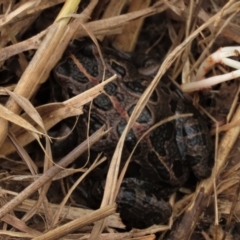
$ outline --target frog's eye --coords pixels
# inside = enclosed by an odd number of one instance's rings
[[[87,57],[91,58],[95,58],[94,52],[96,48],[96,47],[93,43],[89,42],[85,42],[87,43],[82,43],[81,47],[78,47],[80,53],[78,54],[81,54]]]
[[[112,60],[110,63],[112,68],[120,75],[123,77],[125,77],[126,73],[126,72],[125,68],[116,62],[117,61]]]

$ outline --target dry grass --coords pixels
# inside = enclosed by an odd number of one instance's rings
[[[183,213],[183,217],[171,235],[171,239],[189,239],[196,226],[201,224],[203,211],[208,205],[213,205],[215,209],[210,225],[209,232],[202,231],[202,239],[222,239],[227,235],[231,237],[231,225],[238,222],[240,213],[238,200],[239,186],[239,173],[238,150],[237,145],[233,150],[231,163],[226,170],[229,154],[239,135],[239,108],[237,104],[228,124],[220,130],[225,131],[224,135],[216,136],[216,148],[215,165],[211,177],[199,183],[195,191],[174,204],[174,198],[171,199],[174,211],[168,226],[154,226],[145,230],[133,230],[129,232],[116,232],[113,227],[124,228],[117,214],[114,214],[116,207],[114,203],[121,181],[122,172],[119,179],[117,179],[125,136],[139,115],[162,76],[169,70],[170,77],[175,80],[181,76],[182,82],[187,82],[194,78],[196,70],[214,48],[231,44],[235,45],[240,43],[238,22],[240,3],[235,1],[198,1],[198,5],[192,0],[186,6],[183,1],[176,1],[173,5],[169,1],[161,0],[152,5],[149,1],[133,1],[129,8],[131,12],[121,14],[119,10],[125,6],[125,0],[111,0],[101,19],[90,20],[93,13],[97,16],[99,9],[104,9],[103,3],[99,2],[96,9],[97,0],[92,0],[80,14],[76,14],[77,7],[80,1],[45,0],[19,1],[0,1],[1,7],[0,25],[1,29],[0,52],[1,65],[3,69],[8,60],[17,55],[21,72],[15,72],[19,79],[17,85],[10,85],[0,89],[1,94],[11,96],[3,107],[1,104],[0,135],[0,153],[2,157],[2,170],[0,176],[2,187],[0,216],[2,220],[0,234],[3,239],[41,239],[77,238],[86,239],[155,239],[155,233],[163,232],[162,239],[164,239],[164,231],[172,228],[172,223]],[[126,51],[132,51],[136,45],[145,17],[166,12],[168,21],[157,24],[158,29],[166,28],[165,33],[171,41],[171,45],[154,79],[140,98],[118,143],[109,168],[104,195],[100,209],[95,211],[70,207],[66,202],[71,197],[67,195],[60,204],[50,204],[47,198],[46,194],[54,180],[62,178],[74,172],[66,169],[80,154],[88,149],[89,145],[98,140],[105,132],[101,129],[84,142],[72,153],[66,156],[58,163],[53,163],[50,148],[50,142],[47,131],[63,119],[81,114],[83,105],[89,102],[100,94],[105,84],[114,78],[104,82],[82,94],[61,103],[54,103],[33,107],[31,101],[43,83],[47,80],[52,69],[60,59],[69,42],[73,39],[89,35],[94,40],[98,39],[111,41],[113,45]],[[53,24],[26,40],[21,40],[21,32],[31,29],[33,23],[43,10],[64,3]],[[43,136],[47,142],[43,147],[45,155],[42,160],[43,174],[38,174],[38,166],[24,147],[35,139],[39,140],[39,136]],[[17,151],[24,163],[12,160],[8,156]],[[12,189],[13,182],[23,181],[19,191]],[[30,62],[23,52],[31,52],[36,51]],[[196,46],[201,49],[201,54],[197,58],[192,46]],[[221,217],[227,219],[223,230],[219,223]],[[223,68],[217,68],[213,72],[225,72]],[[37,215],[40,225],[33,222]],[[82,169],[85,175],[92,169]],[[162,36],[158,32],[160,45]],[[95,222],[94,227],[86,227]],[[25,113],[19,116],[23,108]],[[95,162],[93,168],[100,162]],[[113,38],[116,33],[117,37]]]

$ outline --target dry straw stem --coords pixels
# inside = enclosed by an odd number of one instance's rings
[[[53,219],[52,226],[55,226],[59,222],[61,213],[65,205],[69,199],[74,190],[79,186],[83,179],[94,169],[108,159],[105,157],[99,160],[100,156],[101,155],[99,155],[90,167],[80,176],[68,190],[64,198],[59,205],[59,207],[58,211],[54,214]]]
[[[113,16],[117,16],[121,14],[121,12],[125,5],[127,1],[128,0],[112,0],[112,2],[111,0],[107,6],[106,10],[104,12],[102,19],[106,19],[109,18]]]
[[[22,34],[22,31],[26,29],[37,16],[37,14],[23,18],[27,13],[30,9],[37,9],[39,5],[36,5],[40,3],[36,1],[35,0],[35,4],[33,1],[25,2],[21,1],[17,4],[13,4],[14,1],[3,1],[5,2],[1,4],[2,9],[6,10],[5,15],[1,17],[1,35],[0,48],[4,47],[5,46],[10,42],[14,43],[16,41],[15,38],[18,34]],[[11,9],[13,11],[10,13]],[[8,17],[11,15],[11,18]]]
[[[8,231],[0,230],[0,233],[1,237],[5,236],[6,234],[6,238],[4,239],[9,239],[9,237],[14,237],[11,239],[26,239],[30,238],[30,239],[34,237],[34,235],[26,233],[16,232],[12,231]]]
[[[136,236],[135,235],[134,233],[130,232],[112,232],[110,233],[102,233],[98,240],[122,240],[120,239],[127,240],[156,240],[156,235],[150,232],[147,236],[143,236],[143,233],[140,237]],[[85,235],[80,238],[82,240],[88,240],[90,235],[88,234],[83,234]]]
[[[64,119],[72,116],[76,116],[82,114],[82,107],[91,101],[103,91],[104,86],[115,79],[116,79],[116,74],[110,78],[100,84],[99,84],[85,92],[74,97],[61,103],[53,103],[40,106],[40,107],[35,108],[41,117],[44,124],[46,130],[48,130],[59,122]],[[10,129],[17,139],[17,140],[22,147],[25,146],[34,140],[34,137],[27,131],[23,128],[13,125]],[[16,150],[7,138],[6,141],[1,145],[0,150],[1,154],[6,156]],[[27,114],[23,114],[21,117],[24,119],[37,129],[39,129],[39,127]]]
[[[52,180],[53,177],[55,176],[71,163],[84,152],[93,144],[98,141],[101,137],[105,135],[105,133],[101,127],[98,131],[97,131],[86,140],[78,146],[55,165],[48,170],[40,177],[21,192],[18,195],[3,206],[0,211],[0,218],[1,218],[11,211],[23,201],[35,192],[45,184]]]
[[[19,126],[28,130],[33,134],[33,132],[35,136],[37,139],[37,135],[35,134],[39,134],[39,135],[43,134],[43,133],[39,131],[30,124],[25,120],[11,111],[5,107],[1,105],[0,106],[0,117],[5,119],[13,123],[14,123]]]
[[[122,27],[129,23],[131,21],[135,19],[149,16],[162,12],[166,9],[165,5],[161,2],[159,2],[149,7],[141,10],[117,16],[106,19],[99,20],[87,23],[86,27],[92,31],[96,36],[106,34],[112,34],[111,31],[113,29]],[[75,36],[77,38],[82,37],[87,35],[86,31],[81,29],[81,31],[78,31]]]
[[[82,227],[92,223],[100,219],[108,216],[112,214],[116,211],[116,204],[113,204],[106,206],[99,209],[93,212],[88,215],[72,221],[46,233],[38,237],[32,239],[35,240],[44,240],[46,239],[51,240],[58,239],[61,237],[63,237],[72,232],[81,228]]]
[[[13,56],[23,52],[25,51],[37,49],[40,46],[42,37],[45,36],[45,35],[47,31],[45,30],[31,38],[21,42],[17,43],[13,45],[8,46],[4,48],[0,49],[0,61],[4,61]]]
[[[2,218],[2,222],[3,221],[8,224],[26,234],[26,233],[30,235],[32,237],[30,238],[41,235],[41,232],[40,232],[29,227],[28,227],[24,221],[20,220],[16,217],[12,215],[8,214]],[[8,231],[6,235],[11,236],[11,232],[14,232],[12,231]],[[21,233],[20,232],[20,236],[17,237],[22,237]],[[2,234],[1,232],[0,230],[0,234]]]
[[[101,39],[102,36],[106,35],[110,35],[118,33],[122,31],[122,27],[124,26],[134,19],[141,18],[155,14],[157,12],[163,12],[167,8],[163,5],[155,5],[148,8],[137,11],[130,13],[112,17],[87,23],[84,24],[85,28],[92,32],[96,36]],[[0,61],[5,60],[12,56],[22,52],[38,48],[41,42],[41,38],[46,34],[47,30],[45,30],[40,33],[24,41],[8,46],[4,48],[0,49]],[[73,35],[74,33],[74,38],[78,38],[88,36],[88,34],[79,22],[83,23],[82,22],[82,18],[88,19],[87,18],[86,14],[82,13],[83,14],[73,16],[77,18],[73,22],[69,24],[69,28],[66,30],[70,33],[66,35]]]
[[[111,1],[110,1],[106,8],[102,17],[102,19],[106,19],[116,16],[120,15],[122,10],[126,3],[126,0],[113,0]],[[99,40],[102,41],[104,39],[105,35],[104,33],[103,35],[98,37]],[[123,29],[120,29],[120,33],[122,30]]]
[[[67,0],[51,0],[53,1],[44,0],[38,1],[40,0],[32,0],[30,1],[20,2],[14,5],[14,6],[9,6],[13,4],[6,3],[6,0],[4,4],[8,5],[8,9],[7,14],[0,19],[0,26],[1,30],[5,25],[7,25],[19,22],[23,19],[29,18],[33,13],[39,12],[47,8],[49,8],[58,4],[65,2]],[[15,9],[12,12],[8,13],[12,7]],[[17,31],[21,31],[21,27],[20,29]],[[36,15],[35,13],[34,18]]]
[[[19,145],[14,136],[11,132],[9,132],[8,137],[9,139],[16,148],[17,151],[22,160],[23,160],[28,167],[32,175],[36,176],[38,172],[38,169],[34,162],[28,154],[26,150],[20,145]]]
[[[227,9],[224,12],[218,13],[211,18],[207,22],[202,25],[196,30],[182,43],[173,50],[166,58],[162,64],[156,76],[140,98],[131,116],[127,125],[124,130],[118,143],[112,159],[108,173],[107,178],[104,194],[101,206],[102,207],[112,203],[115,201],[116,193],[116,188],[117,180],[121,158],[125,137],[135,121],[142,111],[153,91],[157,85],[163,75],[181,53],[192,40],[202,31],[210,25],[214,23],[219,17],[223,17],[236,11],[240,6],[240,2],[233,4]],[[100,220],[95,226],[92,232],[90,239],[97,239],[100,235],[101,232],[104,227],[104,220]]]
[[[37,7],[40,2],[39,0],[34,0],[26,2],[13,11],[2,18],[0,20],[0,26],[1,28],[8,24],[18,17],[19,17],[25,13],[29,10],[34,8]]]
[[[82,108],[74,108],[70,105],[69,105],[62,103],[51,103],[53,104],[49,104],[38,107],[36,109],[40,115],[44,123],[45,129],[47,130],[49,129],[64,118],[65,118],[78,115],[82,113]],[[12,125],[10,129],[17,139],[18,143],[22,146],[26,146],[26,145],[34,140],[34,136],[33,138],[30,133],[25,129],[20,127],[16,125]],[[2,154],[6,156],[16,150],[9,141],[10,140],[6,139],[0,148],[1,155]],[[30,118],[25,112],[21,117],[31,124],[31,125],[36,127],[37,129],[39,128]]]
[[[123,28],[123,33],[119,35],[118,34],[114,40],[113,44],[117,49],[121,49],[122,51],[131,52],[134,50],[137,40],[143,24],[144,19],[140,18],[132,21]],[[148,8],[151,2],[150,0],[139,0],[137,1],[131,1],[128,11],[130,13],[135,11],[138,10]]]
[[[87,215],[93,212],[94,210],[80,208],[68,206],[64,206],[61,212],[60,216],[62,219],[69,220],[73,220]],[[108,217],[108,223],[106,224],[110,227],[117,228],[125,229],[125,225],[122,223],[118,213],[117,213]],[[37,202],[35,200],[27,199],[20,204],[20,205],[16,207],[16,211],[27,212],[35,206]],[[49,209],[51,209],[52,213],[54,214],[59,210],[59,206],[60,205],[56,204],[49,203]],[[38,210],[39,215],[40,214],[45,214],[45,210],[43,205],[41,205]]]
[[[65,18],[54,23],[49,29],[47,34],[22,76],[13,92],[24,97],[30,99],[36,91],[40,85],[42,83],[46,80],[49,75],[50,71],[60,58],[67,45],[71,38],[69,35],[65,37],[67,30],[67,24],[69,19]],[[68,0],[63,7],[62,14],[64,15],[59,15],[57,19],[64,17],[68,14],[73,13],[77,9],[79,2],[78,0],[74,1]],[[0,121],[0,144],[1,146],[7,135],[8,125],[8,120],[1,118]],[[21,111],[20,107],[11,97],[6,105],[7,108],[17,114]]]
[[[49,8],[61,3],[65,2],[67,0],[54,0],[50,1],[46,0],[34,1],[19,1],[19,3],[14,4],[13,1],[5,1],[3,4],[5,8],[7,4],[8,9],[5,14],[0,21],[1,32],[0,51],[0,61],[4,61],[12,56],[23,52],[32,49],[36,49],[40,46],[42,39],[45,35],[48,29],[46,29],[40,33],[33,37],[22,42],[16,43],[15,35],[21,35],[23,31],[31,25],[33,21],[37,19],[43,9]],[[12,45],[5,47],[10,42],[12,42]]]
[[[13,98],[18,104],[29,116],[32,120],[39,125],[44,132],[44,125],[40,116],[34,107],[29,100],[8,90],[9,89],[5,89],[9,96]],[[45,131],[44,133],[46,133]]]

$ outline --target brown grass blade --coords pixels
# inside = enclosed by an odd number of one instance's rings
[[[14,93],[15,92],[12,92],[7,89],[4,90],[17,102],[26,113],[28,115],[39,125],[44,132],[46,132],[46,130],[43,123],[42,119],[39,114],[29,100],[22,96]]]

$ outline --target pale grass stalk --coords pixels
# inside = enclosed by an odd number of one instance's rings
[[[218,63],[223,64],[228,62],[224,62],[223,59],[233,56],[239,56],[240,51],[240,47],[236,47],[238,46],[234,47],[227,47],[221,48],[219,49],[204,60],[198,69],[195,81],[198,81],[202,79],[205,75],[214,65]],[[234,68],[238,69],[240,68],[235,66],[237,65],[232,65]]]
[[[203,61],[198,70],[194,81],[193,82],[185,83],[181,85],[181,88],[183,92],[190,92],[200,90],[205,88],[209,88],[215,85],[226,81],[229,80],[237,78],[240,76],[240,63],[237,61],[228,58],[228,57],[235,56],[239,56],[240,52],[240,47],[225,47],[219,49]],[[203,78],[207,72],[209,72],[213,66],[218,63],[223,64],[233,68],[238,69],[229,73],[224,74],[211,77],[204,79]]]
[[[205,88],[209,88],[214,85],[224,82],[228,80],[234,79],[240,77],[240,70],[237,70],[232,72],[216,76],[215,76],[200,80],[201,81],[186,83],[181,85],[181,88],[183,92],[189,92],[201,90]]]

